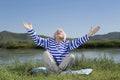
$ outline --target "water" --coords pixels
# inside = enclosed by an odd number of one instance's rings
[[[44,50],[29,49],[25,50],[27,49],[23,50],[25,49],[15,49],[17,50],[13,49],[11,50],[9,49],[0,49],[0,64],[10,64],[14,62],[15,60],[19,60],[21,62],[30,61],[35,62],[39,62],[43,63],[43,57],[42,52],[43,54]],[[70,52],[76,55],[75,56],[79,57],[78,58],[82,57],[83,54],[85,58],[90,59],[98,59],[105,56],[109,59],[113,59],[116,63],[120,63],[120,57],[119,59],[120,55],[120,49],[86,49],[82,50],[72,51]]]
[[[84,55],[85,58],[90,59],[100,59],[98,58],[102,59],[100,58],[105,58],[105,57],[110,60],[111,60],[111,59],[115,61],[115,63],[120,63],[120,57],[119,59],[120,55],[120,49],[86,49],[88,50],[84,50],[75,52],[75,55],[79,57],[77,58],[80,58]],[[74,52],[73,51],[73,53],[74,53]]]
[[[16,60],[21,61],[19,62],[31,61],[35,62],[38,61],[42,62],[43,60],[42,59],[43,55],[41,54],[45,51],[41,50],[29,49],[26,50],[22,49],[15,49],[17,50],[11,49],[0,49],[0,64],[10,64],[14,62]]]

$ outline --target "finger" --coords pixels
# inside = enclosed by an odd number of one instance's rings
[[[100,28],[100,26],[99,26],[94,29],[94,33],[98,32]]]
[[[22,22],[23,25],[25,22]]]
[[[98,29],[100,29],[100,26],[95,27]]]
[[[27,22],[22,22],[25,24]]]
[[[25,26],[25,22],[22,22],[22,25]]]
[[[25,22],[22,23],[25,25],[27,25],[27,23]]]
[[[97,32],[100,28],[100,26],[97,26],[96,29]]]

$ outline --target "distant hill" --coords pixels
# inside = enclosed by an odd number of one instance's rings
[[[33,43],[32,39],[31,38],[28,34],[29,33],[15,33],[6,31],[2,31],[1,33],[0,31],[0,43]],[[41,35],[43,37],[47,37],[42,35]]]
[[[120,32],[109,32],[111,33],[100,35],[96,35],[90,38],[92,39],[89,40],[120,40]]]
[[[6,31],[2,31],[1,33],[0,31],[0,43],[17,43],[15,42],[19,43],[23,42],[21,43],[27,43],[31,42],[30,39],[29,35],[28,35],[25,33],[14,33]]]
[[[15,33],[6,31],[2,31],[1,33],[0,31],[0,43],[33,43],[33,42],[30,36],[26,33]],[[120,32],[111,32],[111,33],[100,35],[96,35],[91,37],[90,40],[120,40]],[[46,36],[40,35],[43,37],[48,37]]]

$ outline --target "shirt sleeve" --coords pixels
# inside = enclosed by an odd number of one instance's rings
[[[46,38],[39,37],[33,29],[33,28],[29,30],[28,29],[28,33],[31,37],[35,44],[38,44],[36,45],[40,46],[44,48],[48,47],[47,46],[48,39]]]
[[[69,50],[72,50],[77,48],[81,45],[85,43],[85,42],[89,40],[89,38],[87,34],[86,35],[80,38],[79,38],[72,40],[69,41]]]

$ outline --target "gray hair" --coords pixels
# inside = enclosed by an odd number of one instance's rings
[[[67,40],[66,39],[66,34],[63,30],[64,29],[58,28],[63,31],[64,37],[63,36],[63,41]],[[53,36],[55,39],[56,32],[55,32]],[[57,30],[58,30],[59,29],[57,29]]]

